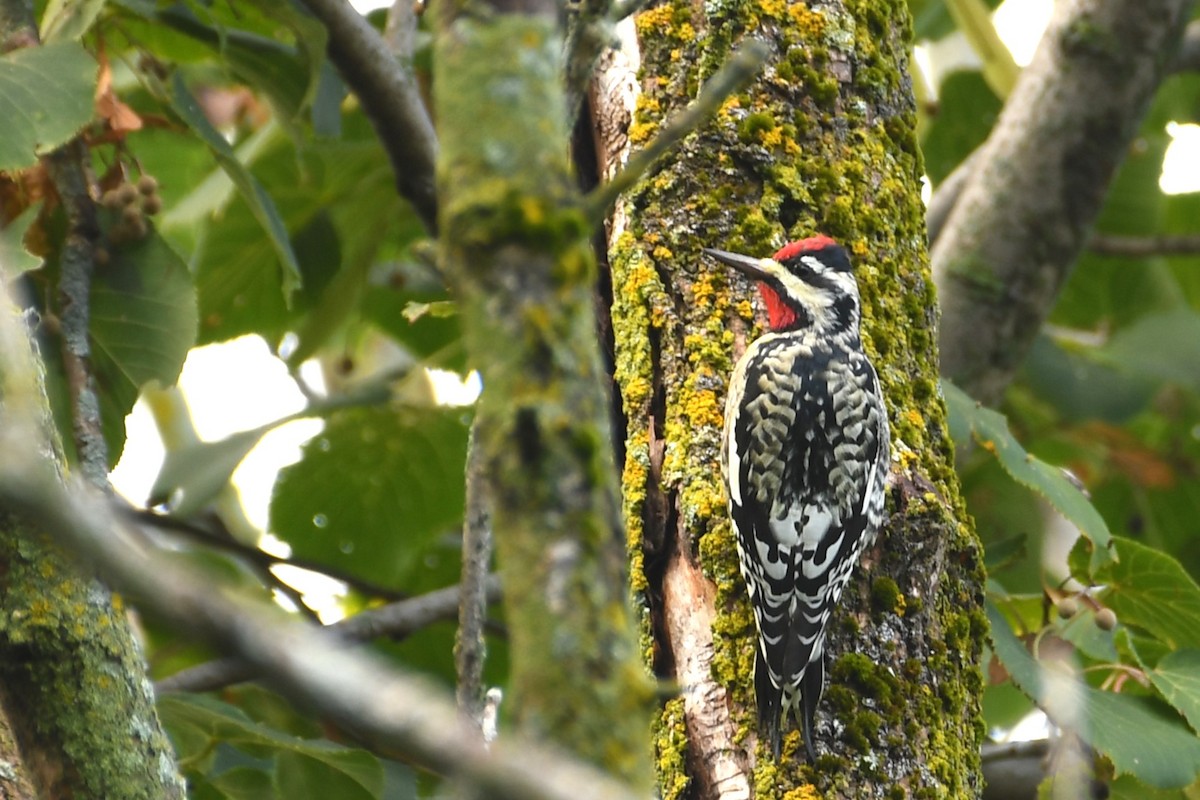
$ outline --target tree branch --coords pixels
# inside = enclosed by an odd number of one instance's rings
[[[328,55],[345,82],[355,93],[371,121],[390,160],[400,194],[411,202],[418,216],[431,234],[437,231],[437,202],[435,176],[436,134],[413,75],[398,61],[381,36],[346,0],[302,0],[311,12],[325,24],[329,34]]]
[[[514,737],[501,737],[487,750],[461,721],[453,705],[441,689],[420,678],[400,673],[362,651],[354,651],[334,636],[288,620],[280,612],[238,601],[197,579],[168,556],[144,547],[105,501],[76,480],[68,491],[59,485],[45,463],[35,461],[37,444],[8,430],[0,439],[10,452],[31,454],[32,458],[7,458],[0,466],[0,500],[40,524],[64,546],[95,567],[121,591],[144,602],[143,608],[242,658],[269,677],[267,682],[291,701],[312,709],[378,750],[407,758],[420,766],[480,788],[492,797],[531,800],[632,800],[636,795],[601,771],[579,763],[540,744]]]
[[[459,711],[476,725],[481,725],[485,704],[482,675],[486,657],[486,643],[484,632],[489,601],[487,589],[492,550],[491,520],[485,492],[485,475],[476,436],[476,427],[472,424],[466,464],[466,509],[463,534],[461,592],[461,601],[458,607],[459,621],[454,650],[457,677],[456,698]]]
[[[1181,45],[1176,57],[1171,66],[1172,72],[1200,71],[1200,20],[1190,22],[1185,30]]]
[[[1171,59],[1162,56],[1174,50],[1186,22],[1191,0],[1070,0],[1056,4],[1054,15],[1031,64],[1026,68],[981,153],[979,168],[972,171],[932,251],[932,262],[942,304],[941,355],[943,373],[980,401],[993,404],[1008,384],[1057,298],[1058,291],[1083,247],[1110,182]]]
[[[108,485],[108,448],[103,433],[95,379],[91,369],[90,318],[90,297],[95,247],[100,235],[95,204],[91,196],[84,161],[88,156],[86,146],[79,138],[47,156],[45,163],[65,213],[68,226],[61,252],[58,292],[62,359],[71,406],[74,442],[82,472],[89,481],[100,488]]]
[[[1091,252],[1101,255],[1134,258],[1145,258],[1159,256],[1192,256],[1200,254],[1200,235],[1169,235],[1138,237],[1107,234],[1095,234],[1088,240],[1087,247]]]
[[[461,593],[460,587],[452,586],[362,612],[325,628],[345,642],[365,642],[380,638],[399,640],[433,623],[453,619],[459,608]],[[209,691],[257,678],[261,673],[241,658],[224,658],[197,665],[174,674],[156,683],[157,692]],[[482,582],[480,593],[486,603],[497,602],[500,596],[500,583],[497,576],[491,575]]]

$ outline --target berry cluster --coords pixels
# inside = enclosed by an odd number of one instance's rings
[[[149,231],[148,217],[157,214],[162,208],[162,200],[158,192],[158,182],[153,176],[143,174],[135,183],[125,182],[105,192],[100,199],[101,206],[117,214],[117,219],[108,232],[109,242],[114,245],[143,239]]]

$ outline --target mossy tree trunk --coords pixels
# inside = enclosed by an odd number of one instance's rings
[[[433,101],[441,135],[439,178],[441,250],[446,273],[460,302],[468,351],[484,382],[475,438],[490,504],[511,644],[511,690],[504,709],[528,733],[562,745],[646,791],[652,782],[648,736],[652,693],[639,654],[628,597],[616,469],[611,457],[608,395],[597,342],[592,292],[595,264],[566,147],[568,122],[562,82],[562,33],[554,0],[499,0],[493,4],[439,2]]]
[[[10,773],[0,777],[6,796],[15,791],[7,782],[27,778],[38,797],[111,798],[118,800],[185,797],[185,787],[174,762],[174,753],[159,721],[141,651],[120,600],[43,535],[0,506],[0,705],[26,773],[20,777]],[[11,369],[0,369],[0,431],[10,435],[14,427],[40,420],[47,430],[52,430],[49,405],[40,379],[43,369],[6,294],[0,291],[0,314],[11,316],[0,324],[0,362]],[[48,472],[62,467],[61,452],[46,452]]]
[[[636,17],[643,80],[630,136],[635,145],[648,140],[665,117],[685,104],[743,38],[766,40],[774,56],[752,87],[726,102],[716,120],[688,139],[664,169],[624,199],[609,233],[617,378],[628,422],[624,484],[635,584],[649,607],[656,673],[681,684],[681,696],[665,705],[656,733],[659,775],[665,797],[934,797],[970,798],[980,793],[980,649],[986,630],[980,552],[960,500],[939,392],[935,301],[927,260],[913,98],[906,67],[911,25],[906,4],[897,0],[843,0],[810,5],[772,0],[719,4],[669,0]],[[738,567],[717,466],[725,389],[736,358],[759,329],[750,285],[730,271],[699,256],[705,246],[767,256],[785,241],[821,232],[849,247],[864,297],[864,345],[878,366],[887,395],[895,457],[889,521],[843,600],[827,646],[830,681],[817,716],[817,768],[806,766],[798,732],[786,735],[782,763],[775,764],[755,734],[752,691],[754,629]]]

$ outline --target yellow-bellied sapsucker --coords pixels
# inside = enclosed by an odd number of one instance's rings
[[[825,683],[824,642],[827,622],[865,548],[873,541],[883,516],[889,461],[889,433],[887,415],[876,371],[862,350],[860,335],[860,297],[847,252],[827,236],[817,236],[787,244],[772,257],[759,259],[711,249],[703,252],[757,280],[771,330],[751,344],[737,365],[729,385],[722,464],[740,560],[758,630],[755,687],[760,731],[779,758],[781,717],[787,709],[800,721],[809,761],[815,761],[812,720]]]

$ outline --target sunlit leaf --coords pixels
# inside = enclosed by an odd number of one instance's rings
[[[90,30],[108,0],[48,0],[40,26],[40,35],[44,43],[77,40]]]
[[[1065,476],[1061,470],[1038,459],[1025,451],[1009,431],[1007,421],[1001,414],[981,406],[948,381],[943,380],[942,385],[949,413],[953,419],[952,430],[969,430],[977,444],[996,457],[1004,468],[1015,480],[1040,494],[1060,513],[1078,527],[1082,534],[1092,542],[1092,568],[1116,558],[1111,535],[1105,522],[1081,490]]]
[[[14,220],[9,221],[0,231],[0,267],[3,271],[2,279],[11,280],[20,273],[39,268],[42,264],[42,258],[29,252],[24,243],[24,237],[37,218],[37,208],[30,208]]]
[[[168,504],[174,515],[185,518],[206,507],[228,483],[234,471],[272,426],[265,426],[254,430],[238,432],[216,442],[197,442],[184,448],[168,450],[150,493],[149,502],[153,505]]]
[[[78,42],[66,41],[38,47],[18,49],[0,56],[0,118],[3,122],[3,134],[0,138],[0,171],[13,171],[34,164],[38,155],[48,152],[72,138],[92,117],[97,64]]]

